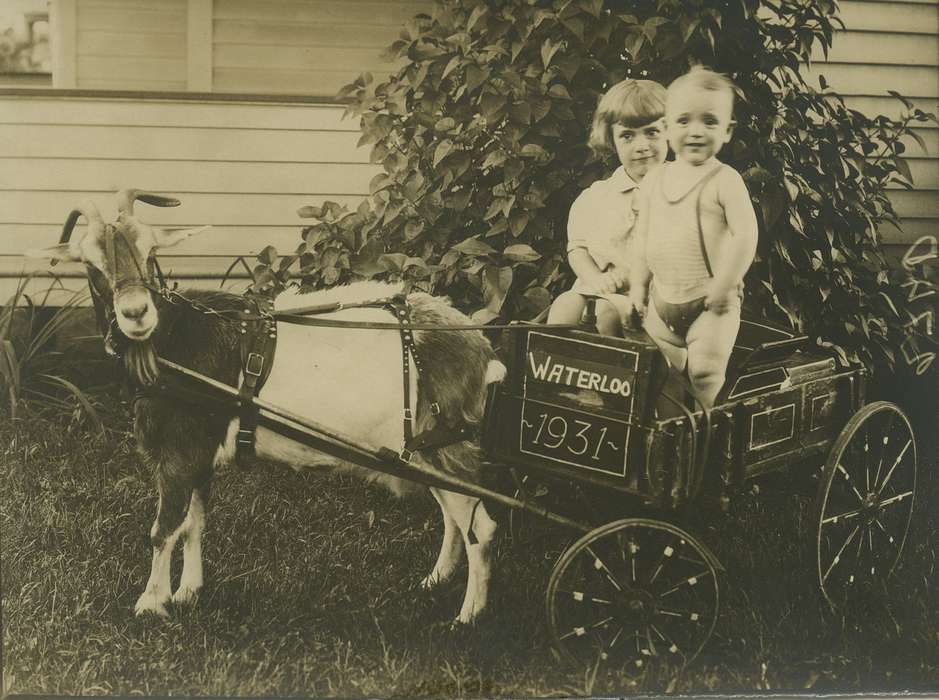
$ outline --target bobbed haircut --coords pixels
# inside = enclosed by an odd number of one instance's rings
[[[638,128],[662,118],[665,110],[666,92],[665,88],[657,82],[646,80],[627,79],[612,86],[601,98],[594,116],[587,145],[597,153],[606,153],[615,151],[611,131],[612,124],[621,124],[629,128]]]
[[[695,88],[708,91],[723,93],[729,97],[732,111],[737,88],[727,76],[700,65],[695,65],[686,73],[680,76],[670,83],[667,94],[671,96],[680,89],[689,88]]]

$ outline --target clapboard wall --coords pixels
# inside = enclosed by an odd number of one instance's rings
[[[818,85],[818,75],[824,75],[830,86],[846,97],[847,105],[870,115],[883,114],[898,118],[905,109],[900,101],[888,95],[887,90],[899,92],[924,111],[939,115],[939,3],[934,0],[868,0],[864,1],[843,1],[839,4],[846,31],[838,32],[827,58],[816,51],[816,62],[804,73],[811,84]],[[932,122],[915,130],[927,146],[925,151],[912,139],[905,140],[908,161],[916,188],[910,192],[895,186],[890,197],[903,220],[903,232],[886,225],[880,232],[891,259],[897,259],[914,242],[922,237],[939,234],[939,128]]]
[[[26,248],[54,243],[64,216],[75,203],[91,196],[107,216],[114,212],[110,193],[125,185],[154,190],[181,198],[179,209],[161,210],[139,205],[143,220],[171,225],[213,224],[214,229],[174,250],[165,265],[179,277],[213,284],[237,254],[252,255],[269,242],[286,252],[299,242],[297,207],[330,199],[355,206],[365,193],[373,170],[366,149],[356,149],[357,123],[341,119],[342,109],[329,101],[336,89],[363,70],[381,71],[380,48],[390,43],[404,19],[430,6],[426,1],[305,0],[52,0],[54,29],[72,28],[58,36],[53,90],[0,89],[0,279],[0,296],[8,292],[24,266],[20,254]],[[845,0],[839,4],[849,31],[839,33],[826,63],[819,60],[809,70],[810,80],[820,73],[859,110],[897,116],[902,106],[885,91],[898,90],[925,110],[939,112],[939,1]],[[939,218],[939,129],[932,125],[917,129],[929,152],[910,142],[908,154],[917,190],[891,194],[905,222],[903,233],[887,226],[881,233],[889,250],[900,251],[921,236],[936,233]],[[79,276],[81,270],[58,265],[59,274]],[[24,269],[46,269],[44,264],[31,263]]]

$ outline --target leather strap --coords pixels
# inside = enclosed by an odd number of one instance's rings
[[[239,466],[245,467],[248,458],[255,456],[255,433],[258,422],[258,410],[251,400],[258,396],[271,371],[276,347],[276,323],[272,315],[273,301],[246,296],[243,314],[240,325],[241,341],[242,382],[239,391],[238,409],[239,427],[236,436],[235,458]],[[254,304],[254,310],[247,307]]]
[[[704,176],[697,186],[698,190],[695,208],[698,234],[701,251],[707,271],[710,277],[714,277],[706,247],[701,220],[701,201],[704,189],[707,183],[712,179],[724,168],[724,164],[718,164],[711,172]]]

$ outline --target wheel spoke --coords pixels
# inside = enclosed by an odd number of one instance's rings
[[[686,618],[693,622],[699,622],[702,620],[702,616],[699,612],[693,611],[668,609],[659,607],[657,611],[658,614],[665,615],[671,617]]]
[[[861,513],[860,509],[853,510],[843,513],[825,518],[823,518],[821,522],[824,524],[834,524],[843,519],[849,519],[855,517]]]
[[[606,660],[610,652],[616,644],[620,638],[624,630],[624,627],[620,626],[615,634],[605,649],[601,651],[600,656],[600,660]]]
[[[846,482],[847,482],[851,489],[857,497],[859,502],[863,502],[864,498],[857,489],[854,485],[851,479],[849,472],[839,463],[837,466],[837,468],[842,474]]]
[[[899,465],[911,444],[912,444],[912,440],[908,440],[885,477],[883,482],[877,489],[878,495],[882,493],[892,477],[898,465]]]
[[[652,584],[661,572],[665,564],[665,560],[669,558],[674,554],[674,549],[669,545],[665,545],[655,568],[648,581],[648,584]]]
[[[680,589],[683,585],[696,586],[700,581],[700,580],[710,575],[710,571],[706,570],[694,576],[688,577],[681,581],[679,583],[660,595],[659,597],[662,598]]]
[[[859,525],[854,528],[837,553],[831,563],[828,569],[822,578],[823,583],[828,577],[835,566],[835,565],[839,563],[841,555],[859,531],[861,525]]]
[[[685,655],[681,651],[679,647],[672,638],[669,637],[653,624],[651,624],[651,629],[656,632],[659,636],[668,646],[668,651],[673,654]]]
[[[614,587],[617,591],[621,592],[625,589],[619,582],[607,566],[593,550],[589,545],[586,550],[594,559],[594,568],[597,570],[602,571],[607,579]]]
[[[613,616],[609,616],[589,626],[581,626],[575,627],[567,633],[558,638],[562,640],[575,636],[584,636],[590,630],[597,629],[608,624],[613,620]]]
[[[913,495],[913,491],[911,490],[903,493],[892,496],[891,497],[880,502],[879,504],[881,507],[894,504],[902,501],[907,498],[911,497]]]
[[[573,600],[579,602],[587,602],[602,605],[610,605],[611,601],[590,596],[581,591],[574,591],[558,590],[558,594],[566,597],[570,597]]]
[[[889,441],[889,434],[893,426],[894,414],[891,412],[889,416],[887,425],[883,431],[883,436],[878,463],[877,471],[874,482],[876,486],[878,482],[883,463],[884,454],[886,446]]]

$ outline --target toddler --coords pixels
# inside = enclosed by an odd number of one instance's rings
[[[665,109],[666,137],[677,159],[650,172],[641,186],[630,299],[644,317],[644,327],[677,371],[686,371],[696,400],[710,410],[724,382],[727,364],[739,329],[743,279],[755,255],[758,230],[756,216],[746,187],[738,171],[716,159],[720,149],[730,140],[735,123],[732,118],[734,87],[727,77],[699,66],[674,81],[668,88]]]
[[[586,304],[585,294],[599,296],[596,309],[598,331],[603,334],[622,336],[621,318],[627,315],[631,307],[625,294],[630,276],[632,231],[636,220],[634,201],[638,185],[650,168],[663,162],[667,153],[663,119],[666,93],[664,87],[654,81],[629,79],[612,86],[601,99],[594,117],[588,144],[596,153],[616,153],[620,165],[608,179],[597,181],[578,196],[571,208],[568,223],[568,261],[577,278],[571,290],[560,295],[553,304],[548,315],[548,323],[580,323]]]

